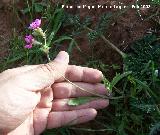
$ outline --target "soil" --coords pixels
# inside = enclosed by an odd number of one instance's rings
[[[147,33],[149,29],[154,29],[155,25],[156,24],[152,21],[145,21],[138,15],[136,10],[134,9],[130,9],[126,11],[126,12],[119,16],[114,19],[109,27],[106,32],[105,37],[123,51],[126,51],[130,46],[132,42],[142,37]],[[85,56],[86,57],[82,56],[81,55],[75,48],[72,55],[72,59],[78,63],[76,64],[80,64],[85,65],[86,63],[86,59],[93,55],[93,54],[104,63],[108,65],[117,64],[122,65],[122,60],[118,53],[106,46],[106,45],[102,39],[99,39],[94,43],[92,52],[90,49],[88,40],[84,35],[78,38],[77,37],[78,44],[82,51]],[[13,28],[14,28],[13,23],[11,23],[11,20],[13,15],[12,11],[8,8],[8,4],[0,3],[0,60],[7,56],[9,51],[9,41],[11,37]],[[89,15],[93,17],[95,21],[92,23],[96,23],[99,17],[99,15],[107,11],[107,12],[111,11],[113,13],[119,12],[121,10],[112,8],[113,9],[90,9],[92,10],[84,9],[73,9],[71,10],[67,9],[68,13],[69,12],[75,13],[73,14],[79,13],[82,18],[87,15]],[[85,4],[89,5],[106,4],[106,1],[107,0],[77,0],[72,3],[75,5],[81,5]],[[141,13],[144,18],[150,14],[154,9],[150,8],[151,9],[144,9],[140,10]],[[132,3],[136,1],[134,0],[119,0],[119,1],[124,3],[128,5]],[[114,72],[115,71],[111,70],[107,73],[107,77],[111,78],[114,76]],[[117,1],[109,0],[107,1],[111,5],[118,3]],[[94,133],[86,133],[89,135],[89,134],[96,135],[104,135],[100,133],[98,133],[100,134]],[[88,127],[92,128],[92,124],[91,126],[90,123]],[[77,134],[81,135],[82,133],[78,132]]]
[[[154,29],[155,25],[152,21],[146,21],[142,20],[143,16],[144,18],[149,15],[153,9],[151,7],[150,9],[142,8],[140,9],[141,16],[139,16],[137,10],[135,9],[130,9],[125,12],[119,16],[114,18],[113,20],[106,32],[105,37],[109,40],[120,49],[125,52],[131,46],[132,42],[142,37],[147,33],[149,29]],[[88,39],[84,37],[87,37],[83,35],[77,39],[78,43],[86,58],[90,57],[92,55],[96,56],[98,60],[99,59],[104,63],[108,65],[117,64],[122,65],[122,60],[120,55],[116,52],[107,46],[102,39],[98,39],[92,46],[93,50],[90,49]],[[113,14],[121,11],[120,9],[108,8],[106,9],[67,9],[67,11],[73,14],[80,14],[81,17],[90,16],[94,19],[94,23],[95,25],[98,20],[100,15],[105,12],[112,12]],[[77,0],[79,1],[74,1],[72,5],[96,5],[100,4],[101,5],[105,5],[107,2],[107,5],[119,5],[119,2],[123,3],[123,5],[131,5],[135,3],[135,0],[122,0],[116,1],[110,0],[106,2],[105,0]],[[86,59],[79,54],[78,51],[74,50],[73,55],[74,60],[79,62],[79,64],[86,64]],[[107,73],[107,77],[111,78],[114,76],[114,72],[115,71],[111,70]],[[149,4],[144,0],[142,4]]]
[[[147,30],[151,28],[154,28],[154,24],[152,22],[148,21],[142,21],[140,16],[137,15],[137,11],[134,9],[129,9],[129,10],[118,17],[114,20],[107,30],[105,36],[108,39],[119,48],[123,51],[125,51],[130,45],[133,41],[142,37],[146,34]],[[92,53],[89,44],[88,40],[84,35],[81,37],[77,38],[78,44],[81,49],[86,56],[87,59],[94,51],[94,56],[98,57],[97,58],[97,59],[101,59],[104,63],[109,65],[114,64],[121,64],[121,57],[113,50],[105,45],[104,41],[100,39],[95,42],[93,46],[93,51]],[[12,11],[9,7],[9,3],[11,3],[11,0],[6,0],[8,1],[3,0],[5,1],[0,3],[0,40],[0,58],[3,59],[8,53],[8,46],[9,42],[15,22],[11,21],[15,15],[13,15]],[[110,12],[115,13],[120,11],[122,10],[112,8],[110,8],[105,9],[71,9],[67,9],[68,11],[73,13],[75,14],[79,13],[82,18],[87,15],[88,16],[90,16],[95,19],[93,23],[96,23],[99,17],[99,15],[105,12]],[[135,0],[120,0],[118,1],[110,0],[106,2],[105,0],[77,0],[72,3],[72,5],[99,5],[97,4],[103,5],[107,3],[107,5],[115,5],[119,3],[120,2],[125,4],[122,5],[128,5],[135,2]],[[78,61],[78,64],[85,64],[86,60],[79,56],[79,52],[75,49],[73,53],[73,57],[74,61]],[[141,12],[142,16],[147,16],[151,9],[143,9]]]
[[[9,42],[11,37],[12,31],[11,33],[12,29],[10,21],[11,23],[11,14],[13,14],[7,11],[9,10],[4,9],[3,5],[4,6],[3,4],[2,6],[0,2],[0,61],[6,56],[7,56],[9,49]]]

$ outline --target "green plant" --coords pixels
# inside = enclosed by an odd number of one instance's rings
[[[123,83],[119,86],[121,90],[120,89],[120,93],[115,90],[114,94],[119,95],[119,94],[123,94],[125,99],[115,100],[111,102],[111,106],[115,109],[115,115],[117,115],[113,121],[109,121],[109,122],[114,123],[112,128],[117,130],[112,132],[112,133],[119,134],[127,134],[127,133],[136,135],[139,134],[145,135],[151,133],[158,131],[155,127],[154,131],[153,128],[149,131],[151,125],[155,123],[155,121],[158,121],[160,113],[159,106],[160,101],[158,97],[160,93],[159,94],[158,88],[159,90],[159,80],[155,74],[155,70],[158,69],[159,65],[159,59],[160,51],[159,53],[160,46],[158,41],[157,43],[157,37],[154,35],[148,35],[142,39],[137,41],[132,45],[132,49],[134,49],[129,53],[127,54],[124,60],[124,71],[132,71],[132,74],[129,75],[127,79],[123,81]],[[123,122],[123,128],[118,126],[120,126],[117,119],[121,119],[126,118]],[[107,116],[109,112],[105,112],[106,117]],[[121,128],[120,132],[119,128]]]
[[[160,5],[160,0],[151,0],[151,3],[154,4]]]
[[[155,135],[159,134],[160,124],[160,109],[159,88],[160,80],[158,75],[159,65],[160,48],[159,39],[156,35],[150,34],[132,44],[130,52],[123,52],[113,44],[104,36],[106,31],[110,25],[114,16],[112,13],[105,13],[99,17],[99,20],[96,25],[92,25],[92,18],[88,16],[81,20],[79,15],[73,15],[69,14],[62,9],[59,4],[53,6],[51,0],[41,1],[31,0],[33,1],[27,1],[26,6],[22,11],[25,16],[29,16],[28,20],[42,16],[43,23],[43,28],[48,38],[47,44],[50,48],[50,58],[53,59],[62,43],[67,41],[69,44],[67,49],[70,54],[72,53],[74,47],[76,47],[80,50],[76,41],[76,37],[80,36],[81,33],[86,32],[86,36],[88,37],[91,48],[97,38],[101,38],[105,42],[107,47],[110,47],[122,57],[123,61],[123,68],[121,73],[116,73],[115,77],[111,80],[106,79],[106,72],[111,67],[116,69],[120,66],[110,65],[106,64],[96,58],[87,61],[86,65],[91,67],[100,69],[104,74],[104,78],[103,82],[109,91],[109,95],[101,98],[107,99],[105,98],[111,99],[109,109],[102,110],[102,118],[97,118],[96,123],[100,126],[101,124],[102,129],[79,128],[67,127],[45,131],[43,135],[56,134],[68,135],[72,134],[72,130],[79,130],[85,132],[103,132],[114,135]],[[14,33],[13,38],[10,43],[10,52],[9,56],[5,58],[3,63],[0,66],[2,70],[13,67],[17,65],[46,63],[48,61],[44,52],[38,47],[28,50],[24,49],[24,43],[23,39],[24,33],[29,33],[29,31],[24,28],[21,34]],[[80,105],[93,100],[93,98],[86,98],[82,97],[82,98],[70,100],[68,104],[73,106]],[[62,34],[60,31],[69,27],[69,31]],[[152,3],[159,4],[159,1],[153,0]]]
[[[48,37],[48,41],[47,44],[49,45],[50,49],[50,55],[51,59],[53,59],[61,45],[61,43],[67,41],[69,42],[68,49],[67,49],[69,53],[71,53],[73,48],[76,47],[79,49],[79,48],[75,40],[72,36],[64,34],[64,35],[59,36],[58,32],[60,31],[63,21],[64,10],[58,5],[60,4],[54,5],[50,2],[52,1],[47,1],[49,6],[45,6],[45,4],[39,13],[38,11],[38,15],[40,13],[42,16],[42,20],[45,21],[45,25],[43,25],[43,28],[47,37]],[[13,37],[10,43],[10,53],[8,57],[4,58],[4,62],[0,64],[1,70],[11,67],[17,63],[21,62],[20,64],[24,65],[25,64],[34,64],[45,63],[48,61],[46,60],[44,52],[38,47],[34,47],[31,51],[30,49],[26,50],[24,48],[24,43],[23,39],[24,37],[24,33],[31,33],[26,29],[26,25],[24,29],[23,27],[24,32],[23,32],[20,34],[19,34],[15,32],[13,35]],[[34,8],[33,7],[38,4],[41,4],[33,1],[30,3],[34,5],[30,5],[28,1],[27,4],[26,2],[27,8],[23,9],[28,11],[24,12],[26,16],[29,15],[30,15],[31,18],[36,17],[36,14],[32,15],[32,11],[33,12],[37,13]],[[42,0],[41,5],[43,5],[44,2]],[[32,9],[33,11],[30,10]]]
[[[124,53],[108,40],[104,36],[106,30],[110,23],[112,18],[112,14],[104,14],[100,17],[99,21],[95,27],[92,27],[91,18],[89,17],[84,18],[84,20],[81,20],[78,15],[74,16],[75,15],[65,14],[66,20],[65,18],[64,27],[68,26],[72,26],[72,31],[73,31],[72,35],[76,36],[85,31],[87,31],[87,35],[89,40],[91,44],[99,37],[103,39],[107,46],[113,49],[118,52],[123,59],[123,71],[124,73],[116,75],[114,79],[110,81],[105,78],[104,82],[107,88],[112,92],[112,96],[117,96],[116,100],[111,100],[110,108],[112,108],[111,112],[107,111],[103,112],[106,120],[104,123],[107,133],[111,133],[115,135],[120,135],[131,134],[135,135],[139,134],[144,135],[149,134],[150,125],[154,124],[159,118],[160,113],[159,108],[159,101],[158,96],[160,93],[156,90],[159,89],[159,78],[155,75],[155,71],[159,69],[159,64],[160,46],[158,42],[158,38],[154,35],[149,35],[144,37],[144,38],[134,42],[131,49],[131,52]],[[94,67],[98,66],[99,68],[103,68],[102,65],[96,62],[92,62]],[[76,105],[79,105],[79,100],[74,100],[74,104],[76,101]],[[86,21],[88,23],[82,23]],[[107,129],[113,129],[108,131]],[[146,124],[146,120],[148,121]],[[106,118],[107,117],[111,119]],[[99,122],[102,123],[102,121]]]
[[[149,135],[158,135],[160,132],[160,123],[158,122],[154,125],[153,125],[151,129],[150,128],[150,132]]]
[[[123,60],[123,73],[121,75],[119,74],[111,81],[104,79],[104,83],[109,90],[112,91],[112,95],[122,97],[115,100],[111,100],[110,107],[112,111],[104,111],[104,115],[106,119],[103,124],[105,125],[106,129],[113,129],[107,132],[116,135],[120,135],[131,134],[135,135],[139,134],[144,135],[150,134],[149,133],[150,126],[159,120],[160,111],[159,108],[159,101],[160,103],[159,96],[159,79],[155,73],[159,67],[160,45],[158,41],[158,37],[154,35],[148,35],[141,39],[134,42],[131,48],[130,52],[125,53],[120,50],[108,40],[104,37],[103,29],[98,28],[99,24],[103,21],[100,20],[95,27],[91,29],[92,26],[89,22],[87,26],[83,26],[83,20],[78,19],[78,17],[74,18],[74,14],[72,17],[71,14],[68,18],[70,25],[73,25],[73,30],[75,26],[76,27],[80,27],[82,28],[80,32],[88,30],[87,34],[89,38],[89,41],[94,41],[97,37],[101,37],[107,45],[116,51],[122,56]],[[107,23],[103,23],[107,26],[111,20],[112,16],[108,21],[104,19],[101,19]],[[100,69],[99,63],[94,62],[93,66],[96,67],[96,64]],[[102,123],[102,120],[99,122]],[[110,119],[106,118],[109,117]]]

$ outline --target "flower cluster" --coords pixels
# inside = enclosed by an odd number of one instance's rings
[[[34,33],[39,32],[39,33],[43,33],[44,36],[44,34],[41,28],[40,27],[41,23],[41,19],[37,19],[31,23],[28,28],[34,31]],[[28,49],[31,49],[33,46],[33,44],[37,43],[37,42],[32,35],[26,35],[25,38],[26,45],[24,47]]]

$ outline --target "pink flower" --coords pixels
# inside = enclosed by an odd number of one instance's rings
[[[25,38],[26,43],[28,44],[32,44],[34,40],[33,36],[31,35],[26,35]]]
[[[25,44],[24,48],[29,49],[31,49],[34,41],[34,39],[32,35],[26,35],[25,38],[26,46]]]
[[[32,30],[39,28],[41,24],[41,19],[37,19],[31,23],[29,27],[29,29],[33,29]]]
[[[24,47],[24,48],[29,49],[33,48],[32,47],[32,44],[26,44]]]

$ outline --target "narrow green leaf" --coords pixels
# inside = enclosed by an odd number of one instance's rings
[[[72,39],[69,45],[68,49],[68,53],[71,54],[73,50],[74,47],[76,47],[80,52],[81,50],[78,45],[76,41],[73,39]]]
[[[125,72],[122,74],[117,74],[113,79],[110,84],[110,88],[109,88],[112,92],[113,87],[121,80],[126,77],[133,72],[129,71],[129,72]]]
[[[31,8],[29,7],[30,8],[26,8],[20,11],[24,14],[26,14],[30,12]]]
[[[110,86],[111,84],[108,79],[104,76],[103,80],[104,86],[105,84],[105,89],[106,87],[108,91],[109,89],[109,92],[112,92],[112,89],[110,89],[111,87]]]
[[[74,46],[74,40],[71,40],[71,41],[68,48],[67,52],[70,54],[71,54]]]
[[[43,5],[38,3],[37,2],[34,6],[35,8],[35,12],[37,12],[38,13],[43,11]]]
[[[48,38],[48,43],[47,41],[48,46],[50,46],[53,39],[55,35],[55,32],[53,30],[52,32]]]
[[[92,101],[98,98],[94,97],[80,97],[78,98],[74,98],[69,100],[68,103],[69,106],[76,106],[84,104]]]
[[[140,85],[152,95],[153,97],[158,98],[158,97],[150,88],[147,84],[137,79],[134,80]]]
[[[65,40],[72,40],[72,38],[68,36],[62,36],[60,37],[56,40],[52,43],[59,43]]]
[[[58,9],[57,13],[58,14],[54,16],[54,19],[52,23],[53,25],[53,30],[55,33],[55,35],[60,28],[62,24],[62,22],[63,10],[62,9]]]

